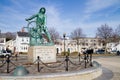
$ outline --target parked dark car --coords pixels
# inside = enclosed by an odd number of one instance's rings
[[[118,52],[115,54],[120,55],[120,51],[116,51]]]
[[[117,54],[117,50],[113,50],[109,53],[113,53]]]
[[[105,52],[105,50],[104,50],[100,49],[102,50],[97,50],[96,53],[99,54],[104,54]]]

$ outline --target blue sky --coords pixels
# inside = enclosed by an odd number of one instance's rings
[[[37,13],[41,7],[45,7],[47,11],[46,10],[47,20],[47,27],[55,27],[60,34],[67,33],[68,36],[74,29],[75,29],[79,27],[82,29],[84,34],[89,37],[93,37],[95,36],[97,27],[99,27],[103,24],[108,24],[109,26],[114,28],[120,25],[120,0],[0,0],[0,28],[2,32],[13,32],[20,31],[21,28],[27,26],[27,21],[26,23],[25,18],[27,18],[31,16],[32,15]]]

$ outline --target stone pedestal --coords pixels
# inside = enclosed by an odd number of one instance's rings
[[[30,48],[29,46],[28,53],[28,58],[29,62],[33,62],[32,63],[37,60],[37,56],[39,56],[41,60],[45,63],[57,62],[56,61],[56,51],[55,46],[31,46]]]

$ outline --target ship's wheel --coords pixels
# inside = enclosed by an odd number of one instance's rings
[[[42,36],[39,31],[37,27],[38,26],[40,25],[36,25],[36,21],[32,21],[28,23],[28,25],[30,36],[36,39],[43,37]]]

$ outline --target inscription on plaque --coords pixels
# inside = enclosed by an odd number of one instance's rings
[[[28,59],[31,63],[32,62],[36,61],[38,56],[40,57],[41,61],[45,63],[56,62],[56,51],[55,46],[34,46],[33,48],[33,46],[29,48],[28,52],[29,54],[28,55]]]
[[[54,53],[54,50],[50,49],[44,49],[46,48],[42,49],[38,49],[34,50],[37,52],[35,52],[37,57],[38,55],[42,61],[44,61],[48,60],[52,58],[52,53]]]

